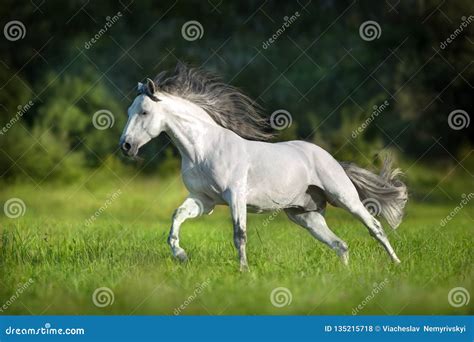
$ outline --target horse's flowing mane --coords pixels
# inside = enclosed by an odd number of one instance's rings
[[[158,90],[183,98],[199,106],[207,112],[216,123],[234,132],[244,138],[252,140],[268,140],[273,137],[268,128],[268,123],[265,119],[261,117],[260,108],[253,100],[244,94],[237,88],[222,82],[217,76],[198,68],[191,68],[179,62],[173,72],[164,71],[157,75],[154,82]]]

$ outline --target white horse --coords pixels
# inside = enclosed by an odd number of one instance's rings
[[[202,71],[179,64],[172,74],[163,71],[154,81],[148,79],[146,84],[138,83],[138,95],[128,109],[128,120],[120,140],[121,149],[128,156],[135,157],[142,146],[165,131],[181,154],[182,161],[181,174],[189,195],[174,213],[168,241],[174,256],[181,260],[187,260],[187,256],[179,241],[180,227],[185,220],[205,214],[210,214],[216,205],[224,204],[230,207],[233,224],[234,241],[239,257],[241,270],[247,269],[246,245],[247,237],[246,231],[247,211],[259,213],[266,211],[284,210],[291,220],[308,230],[312,235],[335,251],[344,264],[348,263],[348,245],[332,232],[325,221],[324,215],[327,202],[347,210],[362,222],[377,241],[381,243],[394,262],[400,262],[380,223],[363,204],[368,201],[376,209],[374,214],[381,214],[394,229],[400,224],[407,199],[406,186],[398,179],[399,171],[390,169],[390,163],[386,161],[380,176],[351,164],[338,162],[327,152],[314,144],[302,141],[271,143],[258,140],[267,140],[271,137],[252,100],[233,87],[223,83]]]

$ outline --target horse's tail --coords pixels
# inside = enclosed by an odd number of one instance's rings
[[[397,228],[401,222],[403,217],[403,211],[408,198],[406,185],[398,178],[403,174],[400,169],[392,169],[392,159],[388,157],[383,161],[383,165],[379,175],[365,169],[359,167],[352,163],[344,162],[339,162],[356,188],[361,200],[371,213],[375,216],[382,215],[393,229]]]

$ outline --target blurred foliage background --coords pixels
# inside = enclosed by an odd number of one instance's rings
[[[0,136],[0,174],[3,181],[40,184],[44,182],[70,183],[87,178],[91,172],[106,167],[117,173],[158,173],[162,175],[178,172],[180,159],[165,135],[144,147],[142,163],[133,163],[120,156],[117,144],[126,119],[126,109],[133,100],[137,81],[174,67],[178,60],[213,71],[226,81],[242,89],[261,104],[267,116],[279,109],[289,110],[293,119],[292,126],[280,132],[277,140],[302,139],[315,142],[327,149],[339,159],[353,160],[366,167],[382,149],[392,150],[418,189],[429,191],[443,180],[455,177],[461,172],[468,177],[474,168],[472,124],[458,131],[448,126],[448,114],[458,108],[472,113],[474,36],[472,24],[443,49],[439,46],[473,13],[474,3],[468,0],[447,3],[433,0],[410,0],[392,4],[388,1],[193,1],[49,1],[45,2],[4,0],[0,9],[3,28],[10,20],[20,20],[27,31],[23,39],[11,41],[2,36],[0,50],[0,126],[4,128],[24,105],[31,101],[35,104]],[[381,36],[372,42],[361,39],[358,27],[367,20],[375,20],[381,27]],[[104,109],[113,112],[115,123],[110,129],[98,130],[92,124],[93,113]],[[204,29],[202,39],[188,41],[182,37],[181,27],[190,20],[197,20]],[[388,106],[355,138],[351,134],[370,117],[374,107],[386,102]],[[264,43],[297,11],[299,17],[271,44],[264,47]],[[102,34],[101,29],[119,12],[119,19]],[[95,35],[101,35],[94,44],[88,44]]]

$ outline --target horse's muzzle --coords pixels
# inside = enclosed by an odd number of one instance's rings
[[[126,140],[124,140],[120,142],[120,147],[122,151],[123,154],[127,156],[131,156],[131,157],[136,155],[138,151],[138,149],[136,145],[131,143]]]

